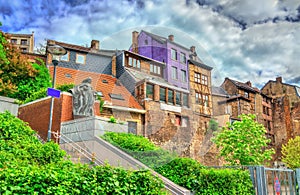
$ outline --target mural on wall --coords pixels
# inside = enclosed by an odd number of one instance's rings
[[[73,113],[74,117],[94,116],[94,111],[93,107],[95,100],[95,92],[92,87],[91,85],[92,79],[90,78],[86,78],[88,79],[83,80],[81,84],[74,87],[71,91],[73,95]]]

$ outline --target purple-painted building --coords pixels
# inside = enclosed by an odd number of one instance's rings
[[[147,32],[142,30],[139,34],[137,31],[132,32],[132,45],[130,49],[131,51],[155,60],[165,63],[166,67],[163,74],[166,81],[176,86],[184,89],[189,90],[189,80],[188,82],[189,75],[188,66],[188,62],[190,51],[191,50],[179,44],[174,42],[174,36],[170,35],[166,38]]]

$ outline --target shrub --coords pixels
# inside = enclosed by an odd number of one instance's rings
[[[163,183],[159,178],[154,176],[148,171],[130,171],[120,168],[113,168],[108,165],[90,168],[86,165],[74,164],[70,161],[65,159],[65,152],[61,150],[57,144],[50,142],[43,144],[34,136],[35,132],[24,122],[7,112],[0,114],[0,194],[166,194],[163,188]]]
[[[73,88],[74,88],[75,84],[71,83],[69,84],[67,84],[57,85],[56,88],[57,89],[61,91],[68,92]]]

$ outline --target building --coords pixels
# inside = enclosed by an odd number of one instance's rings
[[[6,33],[6,34],[8,37],[8,41],[13,45],[20,49],[21,52],[26,53],[33,53],[34,51],[34,32],[31,33],[33,34],[20,34]]]
[[[133,52],[149,58],[166,64],[165,70],[162,70],[162,74],[166,81],[176,86],[184,89],[189,90],[188,73],[188,62],[190,51],[191,50],[175,42],[174,35],[170,35],[166,38],[142,30],[139,34],[137,31],[132,32],[132,44],[130,50]]]
[[[282,77],[277,77],[275,81],[271,80],[266,83],[262,88],[261,91],[273,99],[272,110],[274,132],[275,138],[276,160],[280,160],[281,152],[281,148],[282,144],[286,144],[288,141],[290,139],[300,135],[300,89],[298,86],[287,84],[282,82]]]
[[[275,143],[275,140],[273,126],[272,102],[272,98],[255,87],[253,87],[250,81],[245,82],[245,83],[228,78],[226,78],[220,87],[214,87],[214,92],[213,96],[214,102],[214,111],[215,113],[221,121],[224,126],[224,120],[225,118],[220,116],[225,115],[229,115],[229,121],[227,122],[232,122],[236,120],[239,120],[238,116],[242,114],[255,114],[257,122],[263,124],[267,131],[266,136],[272,140],[270,144],[272,147]]]

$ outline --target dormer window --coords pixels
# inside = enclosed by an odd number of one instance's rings
[[[77,52],[76,57],[76,63],[81,64],[85,64],[86,56],[83,54],[78,54]]]
[[[132,67],[140,69],[140,60],[134,59],[136,58],[129,57],[128,60],[128,65]]]

